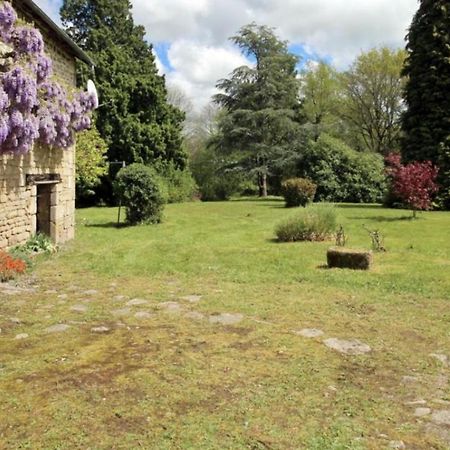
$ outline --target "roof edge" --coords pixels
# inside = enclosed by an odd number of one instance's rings
[[[68,34],[61,29],[44,11],[31,0],[16,0],[16,4],[17,3],[25,5],[44,22],[55,33],[57,38],[64,42],[72,51],[76,57],[87,64],[91,66],[95,66],[94,62],[68,35]]]

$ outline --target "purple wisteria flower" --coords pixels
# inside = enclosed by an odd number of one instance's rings
[[[14,25],[17,19],[17,15],[15,11],[12,7],[10,3],[5,2],[0,5],[0,38],[5,42],[9,44]]]
[[[12,35],[12,37],[15,49],[19,54],[38,55],[42,54],[44,49],[44,44],[43,39],[41,33],[37,29],[26,26],[16,28]]]

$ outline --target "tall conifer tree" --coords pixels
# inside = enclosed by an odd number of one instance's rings
[[[217,86],[223,93],[216,95],[215,100],[226,112],[219,125],[219,146],[228,151],[235,151],[240,160],[244,159],[258,176],[260,196],[267,196],[266,178],[272,162],[283,152],[287,145],[291,145],[299,131],[299,85],[296,75],[297,57],[289,52],[286,43],[279,40],[271,28],[253,23],[242,28],[237,36],[230,38],[254,63],[253,67],[245,66],[236,68],[229,79],[220,80]]]
[[[450,208],[450,5],[448,0],[421,0],[419,8],[414,18],[407,36],[407,50],[408,54],[404,72],[408,79],[405,94],[405,98],[407,109],[403,117],[403,132],[402,153],[404,161],[425,160],[430,160],[439,167],[440,197],[444,206]]]
[[[151,45],[146,42],[144,27],[134,25],[130,0],[64,0],[61,12],[62,22],[71,38],[92,57],[96,64],[95,71],[95,80],[99,89],[102,105],[98,111],[97,126],[102,136],[109,144],[108,159],[149,164],[158,159],[165,161],[173,161],[177,167],[184,167],[187,158],[181,147],[181,133],[184,114],[178,109],[168,103],[164,77],[158,74]],[[91,74],[81,73],[79,75],[84,81]]]

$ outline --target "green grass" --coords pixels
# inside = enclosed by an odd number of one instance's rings
[[[14,296],[0,295],[0,393],[0,448],[65,449],[82,448],[229,449],[387,449],[390,440],[403,440],[408,448],[445,449],[450,445],[442,434],[447,430],[430,426],[430,418],[415,419],[414,408],[404,403],[423,398],[432,410],[449,409],[450,389],[443,379],[446,370],[429,353],[450,354],[450,266],[449,213],[422,213],[418,220],[407,220],[410,212],[384,209],[375,205],[339,205],[338,222],[344,226],[350,247],[370,248],[370,237],[365,228],[381,230],[388,252],[375,254],[374,268],[369,273],[325,269],[326,249],[335,242],[279,244],[275,241],[274,226],[292,213],[280,200],[168,205],[164,224],[116,229],[117,210],[106,207],[77,211],[77,239],[55,256],[38,261],[36,272],[38,291]],[[185,307],[207,315],[225,312],[244,314],[245,320],[234,326],[220,326],[158,311],[158,302],[174,301],[191,294],[202,295],[200,303]],[[326,348],[320,339],[307,339],[293,334],[292,329],[321,328],[327,337],[358,339],[370,345],[374,351],[364,356],[344,356]],[[110,313],[127,303],[114,300],[116,295],[149,299],[154,316],[142,322],[131,315],[119,320]],[[88,289],[99,290],[86,313],[74,313],[69,307],[84,301]],[[46,335],[43,330],[52,324],[78,322],[65,334]],[[108,325],[112,332],[96,336],[89,331],[95,325]],[[418,377],[417,383],[402,384],[403,375]],[[17,333],[28,333],[30,337],[22,341],[13,340]],[[12,324],[10,317],[20,317],[22,324]]]

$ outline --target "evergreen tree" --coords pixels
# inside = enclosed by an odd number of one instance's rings
[[[402,126],[403,130],[402,155],[405,162],[430,160],[439,167],[440,197],[444,207],[450,208],[450,6],[448,0],[421,0],[419,8],[414,18],[407,36],[407,49],[408,55],[404,69],[404,73],[408,78],[405,94],[407,110],[404,115]]]
[[[103,105],[98,109],[96,125],[101,135],[108,144],[108,160],[117,161],[136,162],[150,164],[156,160],[171,161],[179,168],[184,168],[187,157],[181,148],[182,138],[181,134],[184,115],[180,110],[168,103],[164,77],[158,75],[152,48],[145,40],[145,31],[143,27],[134,25],[130,0],[64,0],[61,12],[62,21],[70,37],[91,56],[95,63],[95,78]],[[79,77],[84,81],[93,75],[80,68]]]
[[[240,161],[245,161],[252,170],[257,173],[260,196],[267,196],[267,177],[271,163],[283,153],[287,146],[292,143],[299,131],[299,110],[297,70],[296,72],[297,57],[289,53],[286,42],[280,41],[271,28],[253,23],[243,27],[237,36],[230,38],[255,63],[251,67],[245,66],[236,68],[229,79],[220,80],[217,87],[224,92],[215,96],[215,101],[227,111],[220,123],[217,143],[220,148],[228,152],[236,151]]]

